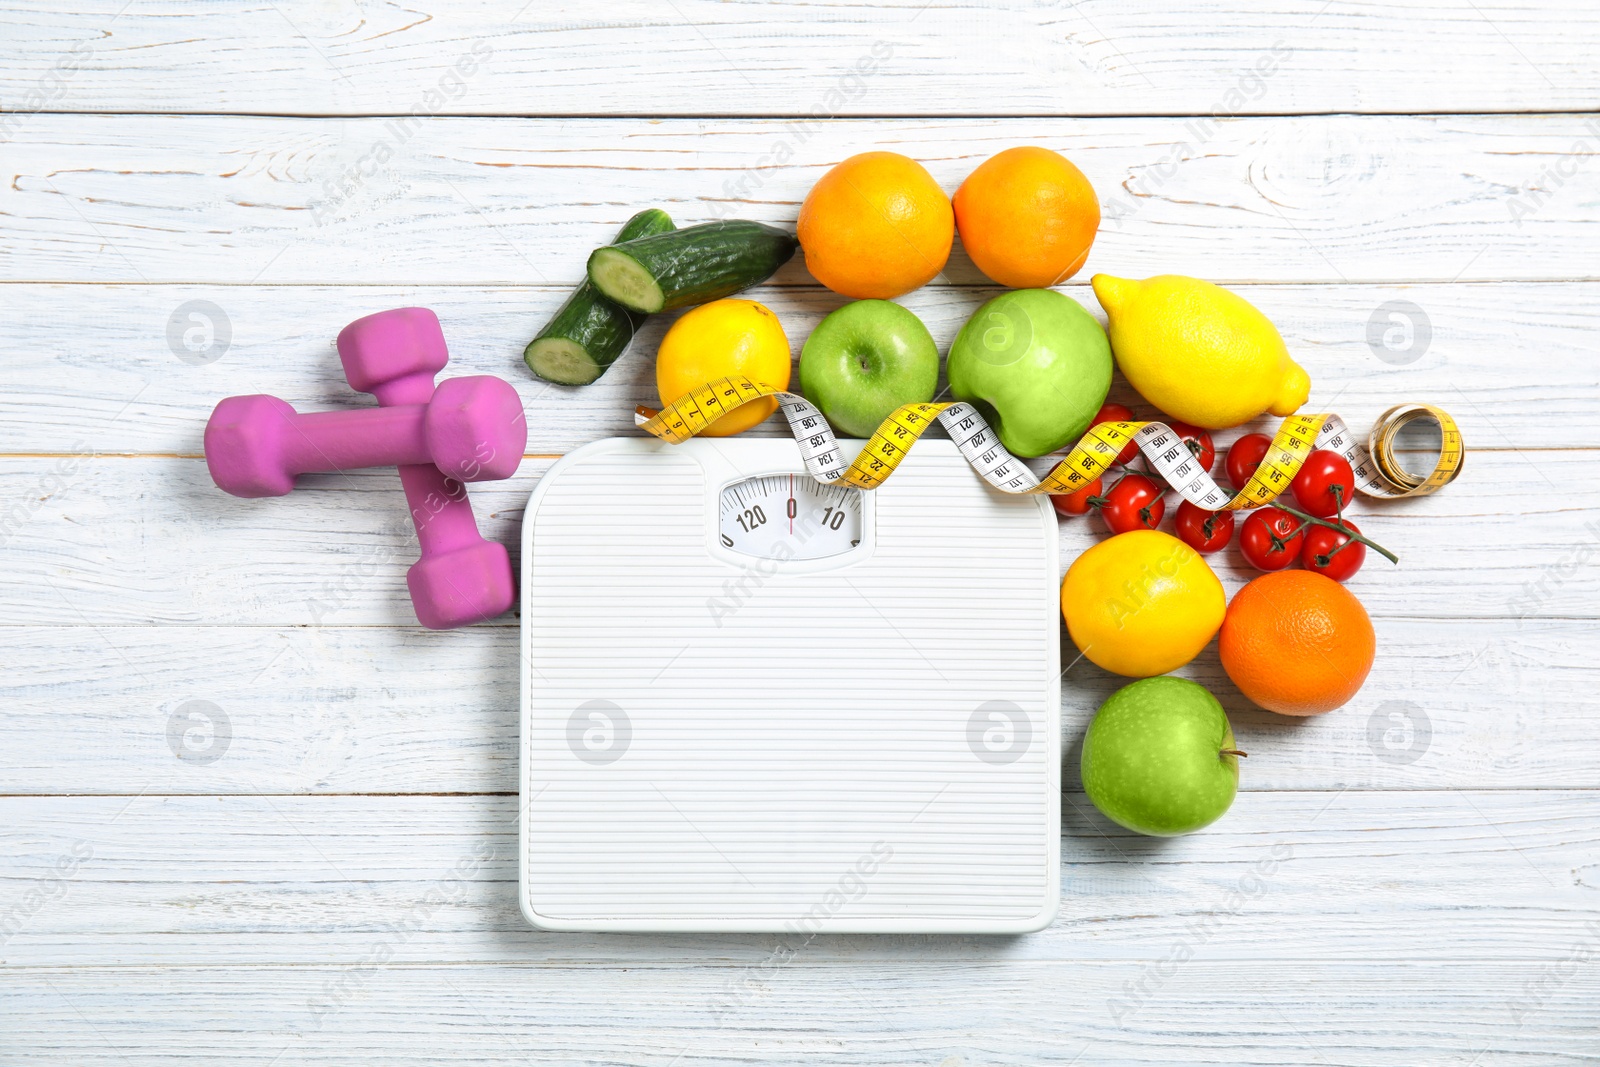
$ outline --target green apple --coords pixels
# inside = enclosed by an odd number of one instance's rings
[[[957,399],[973,402],[986,417],[1008,451],[1023,457],[1038,457],[1075,442],[1088,430],[1110,387],[1113,359],[1105,332],[1091,314],[1072,299],[1051,289],[1030,289],[1007,292],[988,301],[965,323],[950,351],[946,368],[951,392]]]
[[[1100,811],[1123,827],[1148,835],[1170,836],[1193,832],[1215,821],[1230,807],[1238,788],[1238,756],[1229,722],[1220,704],[1203,686],[1184,679],[1162,676],[1139,680],[1118,690],[1101,705],[1084,739],[1080,769],[1086,793]]]
[[[932,400],[938,382],[939,351],[929,331],[914,313],[891,301],[872,299],[852,302],[828,314],[806,339],[798,365],[802,393],[816,405],[840,434],[867,439],[888,415],[901,405]]]

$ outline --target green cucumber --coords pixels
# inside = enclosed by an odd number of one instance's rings
[[[603,295],[632,310],[646,314],[708,302],[725,297],[766,280],[791,258],[799,245],[796,237],[780,229],[748,220],[721,220],[599,248],[588,258],[588,278]]]
[[[586,278],[533,340],[525,348],[524,358],[531,371],[543,380],[566,385],[584,385],[596,381],[622,355],[646,317],[606,299]],[[653,208],[637,213],[621,229],[616,239],[619,243],[674,230],[674,223],[665,212]]]

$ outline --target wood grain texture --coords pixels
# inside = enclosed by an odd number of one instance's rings
[[[876,4],[625,0],[599,6],[566,0],[503,4],[336,3],[286,9],[205,3],[95,3],[64,10],[43,0],[11,0],[0,9],[0,34],[13,54],[0,81],[0,96],[27,102],[33,90],[53,109],[291,113],[594,114],[874,115],[1161,114],[1582,109],[1600,102],[1600,82],[1587,47],[1600,30],[1594,6],[1571,0],[1533,7],[1411,0],[1390,4],[1257,2],[1244,7],[1208,2],[1177,8],[1152,1],[1010,4],[995,0],[894,0]]]
[[[513,625],[481,626],[446,635],[411,628],[323,626],[81,626],[5,627],[0,636],[19,666],[0,683],[8,734],[0,755],[0,780],[12,794],[468,793],[517,791],[517,632]],[[1380,618],[1378,665],[1354,701],[1336,712],[1302,722],[1260,711],[1229,683],[1213,646],[1177,673],[1205,684],[1222,702],[1247,752],[1241,789],[1573,789],[1592,786],[1600,772],[1600,756],[1592,742],[1597,702],[1592,686],[1593,620],[1455,620]],[[1076,789],[1080,739],[1099,703],[1126,682],[1083,660],[1063,675],[1064,781]],[[174,744],[202,754],[217,741],[205,732],[185,744],[168,735],[191,701],[209,702],[230,731],[214,764],[176,758]],[[659,668],[621,658],[619,672]],[[1078,654],[1069,644],[1062,649],[1065,664]]]
[[[302,488],[281,499],[240,500],[215,489],[200,458],[114,457],[53,459],[0,457],[0,499],[14,503],[7,548],[12,564],[0,573],[0,594],[16,605],[6,622],[36,625],[415,625],[404,587],[404,570],[416,560],[410,523],[394,473],[376,470],[303,477]],[[1600,487],[1590,478],[1591,452],[1561,451],[1475,453],[1445,493],[1392,503],[1361,500],[1351,511],[1365,532],[1400,556],[1398,568],[1372,555],[1354,584],[1372,615],[1387,618],[1594,619],[1600,576],[1593,564],[1600,535]],[[483,535],[515,547],[528,492],[550,460],[534,459],[509,480],[470,487]],[[1105,535],[1098,519],[1082,519],[1062,524],[1062,565]],[[1215,556],[1215,568],[1230,592],[1256,574],[1231,551]]]
[[[0,453],[74,452],[200,454],[200,432],[212,404],[226,395],[262,392],[280,396],[302,410],[373,403],[346,385],[332,342],[345,322],[380,309],[420,303],[439,312],[452,353],[448,374],[497,374],[517,384],[528,412],[529,454],[557,454],[602,437],[632,435],[635,405],[659,406],[651,356],[674,315],[652,317],[628,354],[595,385],[577,389],[550,386],[531,377],[521,360],[522,348],[566,297],[566,287],[386,287],[0,284],[0,349],[6,352],[9,381],[0,398]],[[1359,433],[1398,399],[1432,401],[1455,415],[1471,449],[1600,448],[1600,374],[1591,311],[1600,301],[1600,282],[1402,285],[1243,285],[1235,289],[1271,317],[1313,379],[1311,405],[1338,411]],[[901,301],[923,319],[944,352],[971,313],[998,289],[944,285],[911,293]],[[796,359],[813,326],[845,299],[815,286],[764,286],[750,293],[779,313]],[[204,366],[182,362],[169,342],[168,321],[192,300],[209,300],[222,315]],[[1118,377],[1112,396],[1144,415],[1155,414]],[[1088,285],[1070,285],[1063,290],[1104,319]],[[1392,348],[1368,340],[1373,320],[1391,333]],[[782,420],[774,419],[755,433],[782,434]],[[1401,300],[1418,310],[1381,311]]]
[[[1020,143],[1039,143],[1064,152],[1082,168],[1101,196],[1104,222],[1086,269],[1132,276],[1185,272],[1220,282],[1394,282],[1594,279],[1600,129],[1588,115],[1243,118],[1213,123],[1181,118],[837,121],[798,131],[786,122],[710,120],[320,119],[38,115],[11,137],[0,165],[0,280],[253,284],[565,285],[579,278],[586,255],[643,206],[660,206],[683,225],[731,215],[790,225],[810,185],[837,160],[868,149],[891,149],[921,160],[948,192],[989,155]],[[982,284],[984,279],[959,249],[941,276],[947,283]],[[780,285],[810,281],[799,256],[775,278]]]
[[[0,1064],[146,1063],[800,1065],[1594,1064],[1600,1014],[1600,749],[1594,742],[1600,543],[1600,380],[1593,337],[1600,193],[1600,10],[1587,3],[1137,3],[715,0],[320,5],[0,0],[0,724]],[[643,205],[662,205],[682,224],[731,215],[790,225],[810,184],[838,158],[879,147],[921,158],[949,192],[984,157],[1023,142],[1068,153],[1099,190],[1105,221],[1086,272],[1064,290],[1098,313],[1088,274],[1192,273],[1234,286],[1275,320],[1316,383],[1312,399],[1362,428],[1393,401],[1431,400],[1458,416],[1470,450],[1464,475],[1436,498],[1363,509],[1362,526],[1402,554],[1399,569],[1372,557],[1352,586],[1376,616],[1380,661],[1357,700],[1333,714],[1295,723],[1248,706],[1208,651],[1182,672],[1218,693],[1249,756],[1235,807],[1211,829],[1177,841],[1141,839],[1098,817],[1080,791],[1077,738],[1118,679],[1078,662],[1064,684],[1063,913],[1040,935],[1003,939],[825,935],[787,947],[763,936],[568,936],[530,931],[515,910],[516,615],[449,634],[417,629],[402,584],[414,551],[392,473],[316,477],[286,500],[236,501],[212,488],[199,455],[201,426],[222,395],[269,391],[307,409],[350,404],[331,337],[359,314],[415,303],[441,312],[458,373],[504,374],[528,406],[531,453],[513,480],[472,490],[484,532],[513,545],[527,492],[555,454],[632,429],[631,407],[656,400],[648,357],[669,320],[653,320],[633,352],[595,388],[545,388],[520,367],[520,349],[578,278],[585,255]],[[991,289],[958,246],[944,274],[907,300],[944,346]],[[781,315],[794,349],[840,298],[817,287],[799,257],[755,294]],[[194,299],[220,308],[228,346],[194,354],[171,341],[173,315]],[[1397,301],[1420,308],[1429,342],[1407,353],[1368,344]],[[1063,565],[1100,534],[1064,524]],[[1231,560],[1218,566],[1230,591],[1251,575]]]
[[[1556,964],[1306,961],[1291,970],[1193,960],[1165,979],[1143,1009],[1115,1017],[1105,1005],[1123,986],[1149,980],[1144,964],[998,962],[921,966],[871,957],[838,964],[790,963],[774,974],[687,967],[218,967],[194,970],[134,967],[72,974],[46,970],[16,972],[0,1034],[18,1064],[76,1062],[115,1057],[120,1064],[163,1065],[184,1059],[268,1066],[347,1063],[521,1065],[533,1062],[601,1065],[919,1067],[1175,1064],[1383,1064],[1576,1065],[1592,1063],[1596,970],[1578,965],[1565,980],[1545,976]],[[1519,986],[1548,989],[1514,1015]]]
[[[186,968],[216,964],[347,963],[399,928],[393,963],[744,964],[759,962],[773,935],[633,935],[555,934],[528,930],[515,905],[517,797],[304,797],[252,794],[228,797],[177,796],[0,798],[6,831],[0,840],[9,873],[0,900],[11,934],[0,951],[7,968],[158,964]],[[1600,881],[1593,790],[1252,792],[1241,796],[1227,818],[1192,836],[1165,841],[1142,838],[1103,819],[1074,787],[1063,796],[1062,914],[1047,932],[1023,938],[832,935],[813,945],[815,961],[847,961],[866,952],[902,962],[1147,960],[1159,956],[1196,921],[1213,915],[1220,927],[1196,955],[1211,960],[1462,960],[1541,961],[1559,957],[1600,918],[1593,898]]]

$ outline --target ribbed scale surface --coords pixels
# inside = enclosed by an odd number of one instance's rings
[[[1032,498],[1007,498],[984,487],[947,441],[924,441],[872,502],[871,552],[833,570],[796,574],[712,555],[717,492],[731,477],[800,468],[792,441],[695,440],[674,448],[644,441],[605,441],[574,453],[551,470],[534,496],[524,528],[524,904],[541,925],[575,928],[811,929],[972,930],[1031,928],[1053,916],[1057,896],[1059,741],[1055,520]],[[1008,702],[1025,716],[1031,740],[1012,763],[981,759],[973,748],[971,718],[987,702]],[[568,729],[575,711],[594,700],[605,717],[588,747]],[[632,735],[624,739],[610,704],[623,711]]]

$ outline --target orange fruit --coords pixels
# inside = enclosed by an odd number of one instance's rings
[[[1012,288],[1044,288],[1064,282],[1084,265],[1102,217],[1097,196],[1087,178],[1072,162],[1055,152],[1035,145],[1005,149],[978,166],[960,186],[952,203],[963,244],[975,265],[993,281]]]
[[[796,226],[808,269],[825,287],[857,299],[888,299],[905,294],[931,281],[946,265],[954,237],[954,218],[950,200],[922,164],[897,153],[878,151],[855,155],[834,166],[812,187],[801,208]]]
[[[1306,716],[1330,711],[1348,702],[1364,683],[1375,658],[1375,634],[1369,615],[1356,597],[1341,584],[1321,574],[1302,570],[1286,570],[1261,575],[1246,585],[1230,602],[1220,631],[1219,648],[1223,668],[1245,696],[1265,709],[1287,715]]]

